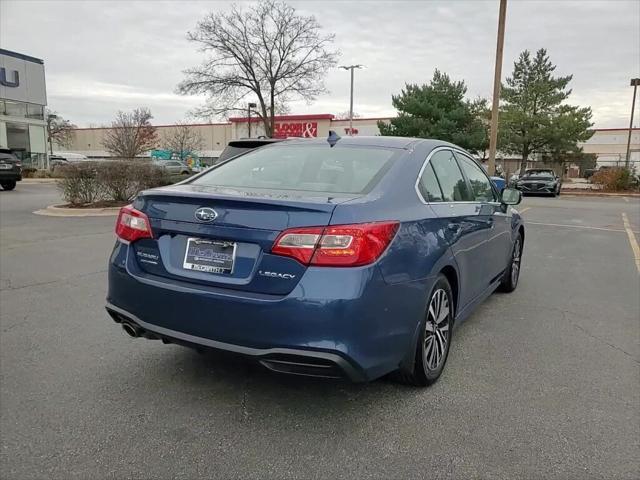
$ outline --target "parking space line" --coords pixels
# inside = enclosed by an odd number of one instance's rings
[[[526,224],[531,225],[536,225],[556,227],[562,227],[579,229],[596,230],[615,232],[625,232],[625,229],[619,229],[603,227],[597,227],[593,226],[581,225],[561,224],[549,223],[533,222],[527,221]]]
[[[627,214],[623,211],[622,215],[624,227],[629,239],[630,244],[632,249],[635,260],[636,265],[639,275],[640,273],[640,247],[638,244],[637,240],[629,222]]]

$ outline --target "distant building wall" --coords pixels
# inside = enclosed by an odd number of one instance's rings
[[[264,125],[260,119],[255,117],[251,117],[251,131],[249,132],[249,123],[247,117],[232,118],[227,123],[193,124],[189,126],[199,133],[204,142],[199,154],[205,157],[217,157],[231,140],[250,137],[254,138],[265,135]],[[344,136],[349,134],[349,120],[335,120],[332,114],[313,114],[311,115],[287,115],[275,117],[275,136],[280,138],[299,137],[327,137],[330,130],[335,130],[339,135]],[[111,155],[103,147],[103,141],[109,127],[99,128],[79,128],[74,130],[72,144],[66,151],[82,154],[91,157],[107,157]],[[353,120],[353,135],[379,135],[377,123],[379,120],[388,122],[391,118],[359,118]],[[175,125],[162,125],[156,127],[159,139],[157,147],[162,147],[163,139],[170,135],[175,129]]]
[[[598,166],[624,166],[626,158],[626,152],[629,129],[621,128],[617,129],[596,129],[593,136],[588,140],[580,145],[585,153],[594,153],[597,157],[597,162]],[[640,171],[640,128],[634,128],[632,132],[630,149],[631,151],[630,160],[632,165],[630,165]]]

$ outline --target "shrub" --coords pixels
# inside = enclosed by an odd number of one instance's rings
[[[625,168],[608,168],[606,169],[602,169],[595,173],[591,178],[592,182],[598,185],[601,185],[603,189],[613,191],[620,191],[630,189],[632,182],[632,178],[630,170]]]
[[[76,205],[92,203],[102,198],[104,192],[104,188],[98,178],[98,166],[96,162],[82,162],[80,163],[73,163],[59,167],[59,172],[62,177],[58,181],[58,186],[65,200],[70,204]]]
[[[125,203],[129,201],[141,190],[172,184],[172,180],[165,170],[149,162],[140,160],[126,161],[86,162],[74,163],[58,167],[55,172],[60,173],[62,177],[58,184],[67,203],[75,205],[92,203],[103,200]]]
[[[23,178],[32,178],[37,170],[36,168],[30,167],[23,167],[22,170],[22,174]]]
[[[148,162],[142,161],[110,161],[100,164],[98,171],[99,180],[104,187],[106,198],[115,201],[129,201],[139,192],[144,189],[153,188],[170,184],[171,182],[165,170]]]

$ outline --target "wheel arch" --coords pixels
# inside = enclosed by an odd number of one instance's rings
[[[451,288],[453,296],[454,304],[454,317],[458,310],[459,294],[459,284],[458,275],[454,267],[447,265],[441,269],[440,273],[445,276]]]

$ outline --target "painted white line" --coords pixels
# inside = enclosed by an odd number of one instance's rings
[[[640,247],[638,243],[634,233],[632,230],[626,213],[623,212],[622,215],[624,227],[629,239],[630,244],[632,249],[635,260],[635,262],[639,275],[640,273]]]
[[[543,223],[526,221],[526,225],[536,225],[556,227],[562,227],[579,229],[596,230],[616,232],[624,232],[627,230],[621,229],[609,228],[603,227],[599,227],[580,225],[561,224],[549,223]]]

